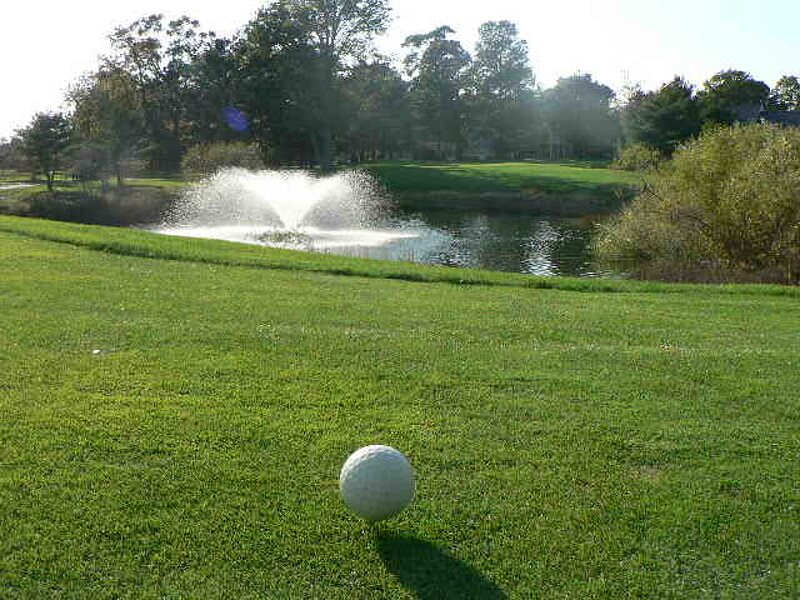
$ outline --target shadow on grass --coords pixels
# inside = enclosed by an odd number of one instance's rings
[[[376,537],[378,552],[388,570],[396,576],[399,582],[421,600],[473,599],[505,599],[507,594],[469,565],[453,557],[429,542],[412,537],[383,532],[378,532]]]
[[[429,192],[442,192],[472,194],[526,192],[558,195],[573,194],[586,194],[613,195],[617,190],[626,191],[639,185],[639,181],[619,172],[577,164],[532,163],[496,164],[438,164],[391,163],[370,165],[364,168],[380,179],[392,192],[399,195]]]

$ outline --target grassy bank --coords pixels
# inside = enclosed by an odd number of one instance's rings
[[[5,181],[0,179],[0,214],[31,216],[65,221],[111,225],[141,224],[158,222],[163,210],[170,205],[176,193],[188,184],[179,179],[128,179],[122,187],[111,181],[106,187],[99,182],[78,182],[63,178],[56,181],[52,191],[48,190],[45,182],[32,182],[28,178],[8,176]]]
[[[590,214],[607,214],[617,209],[640,181],[635,174],[612,170],[588,163],[563,164],[522,162],[514,163],[475,163],[441,164],[399,162],[365,163],[357,167],[375,175],[405,208],[474,209],[546,214],[566,216],[582,216]],[[46,197],[46,186],[42,183],[21,189],[0,191],[0,213],[29,214],[31,198]],[[190,183],[179,178],[128,178],[126,186],[159,193],[175,193]],[[81,184],[60,179],[56,185],[54,199],[82,191]],[[27,175],[5,173],[5,181],[0,177],[0,187],[5,182],[26,182]]]
[[[525,162],[440,164],[388,162],[367,164],[364,168],[375,175],[407,207],[429,207],[459,209],[470,208],[570,216],[581,216],[589,214],[607,214],[619,208],[641,181],[638,175],[584,163],[566,164]]]
[[[473,193],[532,190],[548,193],[566,193],[576,191],[592,192],[611,187],[634,185],[640,180],[637,174],[581,163],[571,164],[526,162],[504,163],[442,163],[385,162],[364,164],[364,168],[375,174],[391,189],[400,192],[427,192],[447,190],[458,192]]]
[[[0,597],[487,597],[792,597],[800,593],[800,491],[797,486],[800,419],[800,307],[794,290],[756,286],[723,288],[607,282],[550,281],[552,289],[537,289],[534,278],[335,258],[156,236],[141,232],[0,217]],[[405,450],[419,474],[418,498],[406,513],[374,529],[348,514],[337,497],[337,471],[350,451],[375,441]]]

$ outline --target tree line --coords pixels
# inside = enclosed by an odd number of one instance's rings
[[[646,92],[637,87],[628,90],[628,96],[621,110],[621,119],[627,143],[642,143],[668,157],[679,147],[710,125],[731,125],[738,122],[756,122],[762,115],[777,111],[795,112],[800,110],[800,80],[795,76],[783,76],[772,90],[765,82],[754,79],[749,73],[738,70],[727,70],[716,74],[704,83],[701,89],[697,90],[682,78],[677,77],[654,91]]]
[[[389,0],[279,0],[261,9],[233,38],[220,38],[187,16],[172,21],[155,14],[116,29],[110,37],[112,51],[93,72],[74,84],[68,94],[69,114],[41,114],[0,150],[0,164],[24,163],[51,178],[68,162],[72,172],[87,178],[116,177],[121,183],[131,161],[139,161],[148,172],[177,172],[188,151],[220,144],[248,143],[256,146],[261,162],[271,165],[317,165],[325,171],[335,162],[399,158],[430,159],[612,158],[625,143],[643,143],[667,154],[700,131],[707,122],[735,122],[742,106],[758,103],[797,111],[800,94],[797,77],[785,77],[774,90],[739,70],[715,74],[699,92],[679,78],[650,93],[634,87],[619,98],[611,88],[582,73],[562,78],[549,90],[538,86],[530,64],[527,44],[510,21],[490,21],[481,25],[474,53],[470,55],[447,25],[407,38],[403,44],[404,60],[397,66],[374,50],[373,39],[387,30],[390,14]]]

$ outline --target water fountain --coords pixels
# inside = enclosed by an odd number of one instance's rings
[[[318,177],[303,171],[252,171],[236,168],[223,170],[187,190],[166,216],[163,223],[153,230],[164,234],[217,239],[289,248],[323,251],[334,251],[346,248],[367,248],[380,246],[402,239],[416,237],[414,232],[386,227],[384,221],[387,197],[378,183],[364,172],[348,172],[325,177]]]
[[[160,224],[149,229],[163,234],[207,238],[360,257],[398,260],[466,267],[477,267],[548,275],[559,274],[594,275],[584,251],[586,234],[567,224],[536,216],[485,214],[459,210],[406,212],[393,208],[387,193],[369,174],[353,171],[323,177],[302,171],[251,171],[243,169],[226,169],[190,187],[175,204]]]

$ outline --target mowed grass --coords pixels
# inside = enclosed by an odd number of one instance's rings
[[[700,287],[612,282],[580,285],[572,280],[554,280],[553,289],[536,289],[535,279],[325,257],[97,228],[0,217],[0,597],[575,598],[797,597],[800,592],[800,368],[800,306],[795,289],[751,286]],[[375,528],[348,514],[338,497],[337,474],[348,453],[368,443],[386,443],[404,450],[418,472],[418,496],[407,512]]]
[[[395,161],[365,163],[346,168],[368,171],[380,179],[389,189],[400,193],[442,191],[469,193],[531,191],[548,193],[589,192],[637,185],[642,181],[639,174],[606,168],[603,163],[575,162],[435,163]],[[192,182],[180,177],[131,177],[125,179],[125,185],[181,189]],[[30,182],[29,175],[17,172],[0,171],[0,182]],[[70,190],[79,185],[66,178],[62,177],[56,180],[56,190]],[[47,188],[41,180],[36,187],[37,192]],[[117,183],[112,178],[109,182],[112,187]]]
[[[587,163],[553,163],[521,162],[499,163],[441,163],[385,162],[367,164],[364,168],[379,177],[389,189],[404,192],[420,192],[443,191],[469,193],[532,191],[554,194],[565,193],[590,193],[639,184],[642,176],[634,173],[609,169]]]
[[[366,163],[346,168],[366,171],[373,175],[402,202],[412,201],[415,206],[422,207],[435,205],[441,208],[454,205],[454,196],[462,204],[469,201],[469,196],[496,195],[483,200],[480,206],[491,208],[494,203],[504,210],[514,209],[558,213],[560,205],[557,199],[570,199],[564,206],[569,213],[581,214],[583,206],[587,212],[612,211],[620,206],[619,193],[629,194],[642,182],[639,174],[605,168],[600,164],[588,162],[565,163],[527,162],[493,163],[424,163],[395,161],[390,162]],[[45,183],[21,189],[0,191],[0,210],[19,213],[19,206],[31,197],[46,191]],[[126,178],[125,185],[133,187],[148,187],[176,193],[193,182],[179,178],[151,178]],[[56,181],[55,190],[59,192],[75,192],[83,189],[80,183],[61,178]],[[0,172],[0,182],[29,182],[29,176],[22,173]],[[503,194],[509,195],[522,194],[526,198],[498,203]],[[543,205],[528,200],[547,196],[552,201]],[[445,203],[429,195],[436,192],[448,195]],[[115,188],[116,183],[113,179],[108,183]]]

